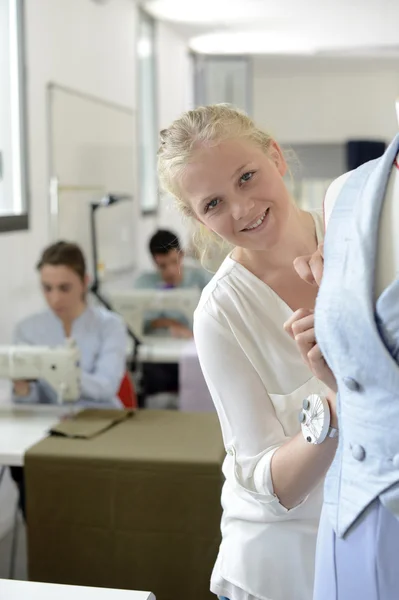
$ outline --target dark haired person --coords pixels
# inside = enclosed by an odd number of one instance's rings
[[[202,268],[191,267],[184,264],[184,254],[177,236],[172,232],[165,230],[158,230],[150,239],[149,248],[156,270],[141,274],[134,283],[134,288],[153,290],[181,288],[197,288],[201,291],[211,279],[211,275]],[[159,312],[150,311],[146,316],[146,333],[150,335],[168,335],[178,338],[189,339],[193,336],[191,327],[184,315],[178,311],[168,311]],[[145,395],[155,395],[160,393],[175,394],[178,390],[178,365],[171,363],[163,364],[145,364],[143,371]]]
[[[150,238],[149,248],[156,270],[152,272],[147,272],[140,275],[133,284],[136,289],[150,289],[197,288],[201,291],[211,279],[211,275],[202,268],[191,267],[184,264],[184,254],[177,236],[172,232],[165,230],[159,230]],[[169,312],[157,315],[153,314],[148,320],[147,333],[154,332],[156,330],[168,330],[171,335],[175,337],[192,338],[192,332],[183,314]]]

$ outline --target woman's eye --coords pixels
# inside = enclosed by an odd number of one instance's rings
[[[206,206],[206,212],[211,209],[215,209],[219,202],[219,199],[215,198],[216,199],[212,199]]]
[[[246,172],[248,173],[244,173],[240,178],[240,183],[244,183],[248,181],[253,178],[254,172]]]

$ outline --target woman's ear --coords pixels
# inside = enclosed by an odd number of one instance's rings
[[[284,177],[287,171],[287,164],[282,151],[279,145],[273,140],[271,144],[269,152],[269,156],[276,166],[281,176]]]

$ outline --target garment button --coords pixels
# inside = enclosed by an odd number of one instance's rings
[[[399,469],[399,454],[398,454],[394,456],[393,461],[393,466],[395,469]]]
[[[361,445],[355,444],[352,447],[352,455],[355,460],[359,461],[363,461],[365,458],[366,454],[365,450]]]
[[[354,379],[350,377],[344,377],[343,380],[344,385],[351,391],[356,392],[360,390],[360,384]]]
[[[230,446],[227,450],[227,452],[231,457],[233,454],[233,450]]]

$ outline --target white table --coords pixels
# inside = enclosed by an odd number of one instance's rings
[[[152,336],[145,336],[138,348],[138,360],[142,363],[176,363],[178,364],[190,341],[186,339],[178,339],[170,337]]]
[[[7,466],[23,466],[25,453],[31,447],[46,437],[50,429],[65,415],[71,413],[71,408],[64,405],[60,406],[54,405],[36,405],[32,406],[14,405],[11,404],[11,387],[2,382],[0,384],[0,465]]]
[[[65,410],[62,412],[55,407],[51,411],[50,407],[35,406],[24,410],[20,408],[0,408],[0,465],[13,466],[23,466],[25,454],[28,449],[46,437],[49,431],[60,419]]]
[[[0,580],[0,600],[155,600],[155,596],[149,592],[131,591],[115,590],[103,588],[96,588],[69,586],[7,580]]]

